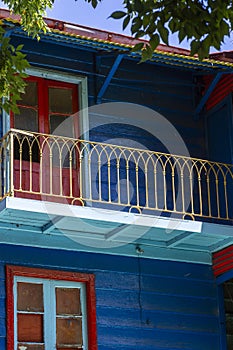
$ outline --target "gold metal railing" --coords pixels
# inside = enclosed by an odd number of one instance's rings
[[[8,196],[16,196],[60,202],[76,205],[92,205],[107,208],[156,214],[161,213],[165,215],[175,214],[179,217],[218,219],[229,221],[233,221],[233,165],[226,164],[162,153],[130,148],[109,144],[74,139],[65,137],[34,133],[11,129],[1,140],[1,198]]]

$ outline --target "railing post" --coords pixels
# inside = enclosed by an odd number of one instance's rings
[[[14,196],[14,135],[12,131],[10,131],[10,153],[9,157],[10,161],[9,168],[9,181],[10,179],[9,188],[9,194],[10,196]]]

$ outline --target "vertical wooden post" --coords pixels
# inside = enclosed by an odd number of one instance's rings
[[[10,196],[14,196],[14,135],[12,131],[10,131],[10,152],[9,157],[10,161],[9,168],[9,175],[8,173],[10,183],[9,184],[9,192]]]

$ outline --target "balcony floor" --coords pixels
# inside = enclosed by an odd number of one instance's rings
[[[90,207],[73,206],[64,204],[54,203],[21,198],[7,197],[0,202],[0,239],[2,243],[63,249],[125,255],[130,256],[138,256],[150,258],[211,264],[212,260],[211,256],[213,252],[233,243],[233,226],[185,220],[180,220],[173,218],[156,217],[150,215],[129,213]],[[141,253],[136,249],[137,245],[142,249]]]

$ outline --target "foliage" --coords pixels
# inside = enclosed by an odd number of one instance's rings
[[[48,29],[43,19],[47,7],[51,9],[55,0],[29,0],[31,1],[25,0],[2,0],[9,8],[13,13],[21,16],[21,23],[22,27],[27,33],[33,37],[37,37],[39,40],[39,32],[41,31],[45,33]]]
[[[20,45],[16,48],[10,44],[10,39],[4,35],[5,33],[2,27],[0,27],[0,41],[1,43],[0,60],[0,106],[4,108],[6,112],[10,111],[17,112],[17,108],[16,103],[20,98],[20,94],[24,92],[25,86],[25,81],[22,79],[26,77],[25,70],[29,65],[24,55],[21,51],[22,49],[22,45]]]
[[[233,17],[232,0],[140,0],[123,0],[125,11],[115,11],[110,17],[123,20],[123,29],[130,24],[132,33],[136,38],[140,38],[146,35],[149,39],[149,44],[142,51],[142,60],[146,60],[151,57],[152,53],[161,40],[168,45],[170,34],[177,33],[181,43],[184,39],[190,41],[191,55],[198,54],[200,59],[207,57],[211,46],[219,50],[221,45],[224,41],[224,36],[229,36],[233,25]],[[136,45],[135,50],[141,50],[143,45]]]
[[[100,2],[102,1],[100,0],[85,0],[86,2],[91,3],[91,5],[94,7],[92,8],[96,8],[99,1]],[[77,1],[79,0],[74,0]]]
[[[4,108],[4,110],[8,112],[11,110],[17,113],[17,102],[20,98],[21,93],[25,91],[26,84],[24,80],[26,76],[25,69],[29,67],[26,57],[21,51],[24,45],[20,45],[15,49],[11,44],[7,33],[4,30],[2,25],[0,28],[0,107]],[[39,41],[41,31],[45,33],[48,29],[43,19],[43,15],[45,14],[46,7],[52,7],[54,0],[3,0],[4,3],[8,5],[9,9],[15,14],[19,14],[21,17],[21,24],[23,29],[30,35],[37,38]]]

